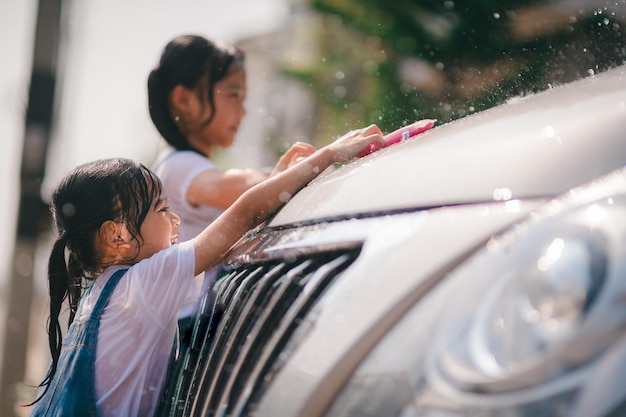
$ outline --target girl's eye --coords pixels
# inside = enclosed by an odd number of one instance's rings
[[[239,89],[232,89],[228,95],[230,97],[234,98],[241,99],[245,97],[245,93],[243,90]]]
[[[164,206],[158,211],[162,212],[166,212],[170,210],[170,207],[166,205],[167,206]]]

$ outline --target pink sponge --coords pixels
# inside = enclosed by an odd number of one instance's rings
[[[398,129],[384,136],[385,147],[408,139],[430,129],[435,124],[436,120],[428,119],[424,119]],[[357,156],[360,157],[376,151],[380,149],[380,145],[376,143],[369,146]]]

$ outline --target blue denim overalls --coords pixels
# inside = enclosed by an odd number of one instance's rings
[[[30,416],[97,416],[95,397],[94,372],[97,338],[101,315],[118,282],[128,269],[123,269],[114,273],[106,284],[89,318],[84,322],[73,321],[64,339],[56,372],[48,389],[40,400],[33,407]],[[91,286],[87,291],[91,291]]]

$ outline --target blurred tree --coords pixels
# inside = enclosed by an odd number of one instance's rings
[[[318,57],[304,67],[285,67],[286,72],[302,80],[311,87],[318,100],[317,130],[313,136],[326,138],[369,123],[377,123],[385,132],[422,118],[436,118],[442,123],[494,106],[513,96],[538,91],[622,64],[626,61],[626,1],[589,1],[501,0],[463,1],[441,0],[304,0],[318,15],[316,36]]]

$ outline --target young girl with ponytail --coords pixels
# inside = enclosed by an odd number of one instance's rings
[[[200,232],[249,188],[284,170],[299,160],[313,153],[315,149],[312,145],[301,142],[294,143],[281,157],[269,175],[256,169],[220,169],[212,159],[215,149],[232,147],[242,119],[247,115],[244,105],[247,90],[243,52],[237,48],[196,35],[183,35],[173,39],[164,47],[157,66],[150,73],[148,79],[148,100],[150,116],[156,128],[169,146],[158,158],[152,168],[162,180],[164,188],[170,197],[170,205],[183,219],[180,230],[182,239],[190,239]],[[193,313],[196,300],[212,282],[215,274],[214,270],[196,277],[196,285],[188,296],[186,305],[181,312],[182,323]]]
[[[178,313],[195,275],[217,264],[233,244],[248,230],[262,222],[319,173],[335,162],[347,162],[373,143],[384,146],[383,136],[376,125],[349,133],[281,172],[247,190],[203,231],[189,241],[180,239],[180,217],[170,209],[167,195],[159,178],[145,166],[127,159],[107,159],[84,164],[71,171],[59,184],[52,195],[51,207],[58,234],[49,258],[48,274],[50,297],[49,343],[52,361],[33,406],[31,416],[152,416],[157,406],[176,332]],[[69,328],[64,338],[59,319],[65,299],[69,302],[70,313]]]

